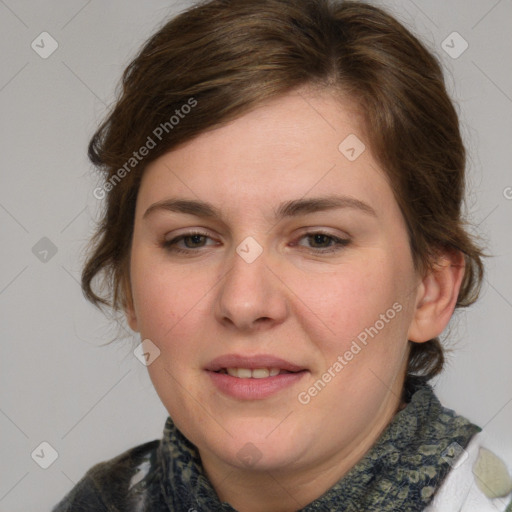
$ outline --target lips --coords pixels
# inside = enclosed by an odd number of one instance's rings
[[[299,383],[308,372],[307,369],[283,359],[269,355],[245,356],[233,354],[219,357],[213,360],[204,368],[209,376],[213,385],[223,394],[239,400],[260,400],[268,398]]]
[[[204,368],[208,371],[227,373],[231,374],[230,370],[251,370],[252,374],[255,378],[261,378],[258,371],[266,369],[273,374],[278,375],[274,372],[279,369],[279,373],[294,373],[302,371],[307,369],[275,356],[267,355],[245,356],[234,354],[217,357]],[[246,373],[239,375],[232,375],[241,378],[248,378]]]

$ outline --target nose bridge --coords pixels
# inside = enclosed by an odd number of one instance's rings
[[[286,299],[276,278],[268,267],[268,253],[253,237],[247,237],[238,246],[231,260],[231,267],[224,277],[217,298],[216,311],[219,321],[232,324],[241,329],[247,329],[263,322],[270,323],[281,322],[286,314]]]

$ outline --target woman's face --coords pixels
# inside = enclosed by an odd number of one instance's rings
[[[148,368],[154,387],[177,427],[199,448],[205,464],[216,462],[247,469],[304,469],[339,460],[358,460],[373,443],[398,409],[407,362],[408,332],[414,317],[419,279],[414,270],[405,223],[384,174],[366,142],[354,104],[324,94],[308,95],[305,91],[287,94],[224,126],[204,134],[151,163],[144,173],[138,197],[131,258],[133,309],[128,312],[130,325],[161,351]]]

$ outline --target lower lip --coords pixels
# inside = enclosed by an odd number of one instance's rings
[[[235,398],[245,400],[253,400],[264,399],[269,397],[284,389],[289,387],[298,382],[304,377],[307,371],[302,371],[294,373],[285,373],[275,376],[258,379],[254,378],[248,378],[244,379],[230,376],[231,375],[209,371],[207,371],[214,384],[221,392]]]

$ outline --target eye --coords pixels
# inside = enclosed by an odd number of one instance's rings
[[[166,251],[174,253],[191,254],[195,252],[198,253],[198,249],[218,244],[206,233],[197,231],[185,233],[169,240],[164,240],[161,245]],[[311,253],[316,254],[334,253],[339,251],[350,244],[350,239],[337,237],[331,234],[319,231],[307,233],[301,236],[299,240],[305,240],[309,243],[306,247]],[[305,246],[302,243],[294,242],[291,246]],[[208,240],[214,243],[208,244]]]
[[[164,240],[161,246],[167,250],[167,251],[177,253],[185,253],[198,252],[194,250],[205,247],[207,239],[212,240],[206,233],[200,232],[189,232],[181,235],[170,240]],[[178,246],[182,241],[185,246]]]
[[[324,232],[319,231],[317,232],[310,232],[303,235],[300,240],[304,239],[311,244],[309,247],[312,253],[332,253],[340,251],[345,247],[350,244],[350,239],[346,238],[340,238]],[[303,244],[295,244],[299,246]]]

